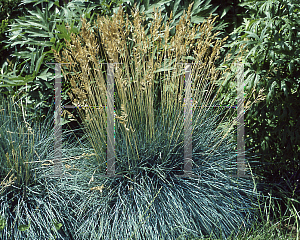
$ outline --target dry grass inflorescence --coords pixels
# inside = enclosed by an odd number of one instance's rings
[[[135,11],[133,25],[128,18],[124,20],[123,12],[119,11],[117,15],[111,20],[106,17],[98,17],[96,25],[92,30],[83,18],[81,33],[77,35],[71,34],[71,41],[67,43],[67,49],[60,54],[56,53],[57,60],[60,62],[75,63],[67,66],[64,72],[72,87],[72,93],[68,93],[75,106],[81,106],[84,112],[84,118],[89,121],[87,126],[92,133],[98,131],[102,139],[106,141],[102,133],[106,131],[107,116],[102,106],[107,106],[107,84],[102,64],[103,60],[100,55],[100,45],[104,46],[107,54],[105,63],[121,63],[114,65],[114,76],[117,96],[120,101],[115,107],[116,117],[130,136],[130,139],[136,139],[136,129],[143,125],[147,141],[151,141],[155,130],[155,111],[154,107],[155,97],[155,86],[162,83],[160,100],[161,104],[163,123],[167,124],[170,119],[164,116],[182,109],[184,105],[184,64],[193,51],[195,65],[192,66],[191,72],[193,79],[192,93],[194,107],[199,103],[203,106],[211,106],[215,103],[210,99],[215,80],[220,76],[220,71],[215,70],[214,62],[218,57],[220,49],[226,38],[219,40],[215,40],[216,33],[212,35],[213,24],[216,18],[209,18],[203,24],[190,28],[190,11],[182,17],[176,29],[176,35],[170,39],[169,34],[170,29],[168,24],[161,26],[161,16],[156,11],[154,21],[150,28],[150,37],[147,38],[140,15]],[[128,48],[128,42],[133,45],[132,49]],[[245,111],[251,103],[247,102]],[[200,111],[207,111],[204,107]],[[169,20],[172,21],[172,12]],[[216,109],[216,114],[221,110]],[[235,122],[231,122],[232,127]]]
[[[227,174],[236,160],[236,153],[227,139],[232,135],[236,121],[232,116],[225,120],[217,118],[223,108],[212,109],[218,94],[212,97],[216,80],[224,73],[214,67],[214,63],[219,57],[220,50],[226,39],[216,39],[217,33],[212,33],[215,18],[210,17],[201,24],[191,27],[190,16],[191,4],[187,13],[182,16],[176,28],[175,36],[171,37],[169,23],[172,18],[172,12],[165,26],[158,11],[154,11],[154,19],[147,34],[143,26],[144,16],[134,9],[133,13],[134,19],[131,23],[121,9],[112,17],[99,17],[92,28],[83,18],[81,31],[78,35],[71,34],[71,40],[66,42],[67,48],[60,53],[55,52],[56,61],[71,63],[62,67],[62,71],[72,87],[72,91],[69,95],[76,106],[80,107],[79,112],[85,126],[90,144],[95,151],[97,163],[94,167],[92,176],[88,176],[90,180],[81,180],[80,200],[73,204],[79,223],[74,228],[79,239],[131,239],[158,238],[171,239],[188,233],[199,237],[213,233],[213,236],[229,236],[232,232],[247,226],[253,208],[250,195],[256,197],[252,180],[233,180]],[[191,88],[193,111],[193,162],[195,173],[201,175],[201,179],[179,179],[175,177],[175,167],[182,166],[184,147],[183,134],[186,77],[186,70],[190,71],[192,84]],[[103,172],[106,159],[105,150],[106,146],[108,114],[104,107],[108,105],[107,89],[108,77],[114,75],[115,93],[114,99],[115,107],[116,129],[115,141],[116,173],[123,174],[122,178],[107,179],[99,176]],[[195,63],[190,67],[184,64],[191,60]],[[82,160],[77,166],[86,163]],[[223,105],[220,99],[217,105]]]

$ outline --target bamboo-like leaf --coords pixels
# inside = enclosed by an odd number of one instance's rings
[[[54,4],[58,7],[60,7],[59,2],[60,1],[55,1]]]
[[[165,4],[170,2],[173,0],[163,0],[159,2],[151,5],[151,8],[150,8],[144,12],[146,15],[149,15],[152,16],[149,14],[154,12],[154,8],[157,9],[157,8],[162,9],[160,8],[165,8],[164,5]]]
[[[205,17],[193,16],[191,17],[191,21],[197,24],[202,23],[204,21]]]
[[[41,55],[37,61],[36,63],[35,72],[39,72],[40,67],[43,61],[45,56],[46,56],[47,53],[42,53],[44,51],[44,47],[42,47],[40,51],[42,54]]]
[[[8,77],[8,79],[1,78],[0,81],[7,83],[5,84],[0,84],[0,87],[15,86],[20,86],[30,82],[34,80],[35,78],[35,76],[27,76],[23,77],[19,76],[14,76],[16,77]]]
[[[200,11],[203,10],[204,7],[208,7],[207,6],[209,3],[209,1],[206,1],[205,5],[203,5],[204,1],[205,0],[196,0],[196,2],[195,0],[191,10],[192,15],[196,14]]]
[[[180,0],[176,0],[176,2],[174,4],[173,11],[172,9],[173,15],[177,12],[178,7],[180,3]]]
[[[268,39],[266,38],[270,35],[266,32],[269,31],[270,26],[266,25],[262,31],[261,34],[260,38],[260,42],[262,42],[266,39]]]
[[[39,13],[41,12],[39,12],[28,10],[28,12],[32,15],[37,16],[35,17],[41,20],[43,20],[43,16]]]
[[[26,32],[29,33],[30,38],[31,37],[46,38],[50,38],[51,37],[49,33],[38,32],[28,31]]]
[[[249,56],[254,56],[256,52],[256,50],[259,46],[260,45],[255,45],[249,52],[247,56],[244,58],[247,60]]]
[[[53,74],[49,72],[48,73],[49,68],[47,69],[46,69],[38,75],[36,77],[41,79],[45,81],[46,81],[54,76],[53,75]],[[49,89],[53,87],[53,86],[48,83],[49,82],[44,82]]]
[[[260,80],[260,75],[259,74],[255,74],[254,86],[256,86],[257,85],[259,80]]]
[[[54,4],[54,1],[50,1],[48,4],[48,12]]]
[[[291,60],[288,65],[289,71],[291,75],[293,73],[295,60]]]
[[[248,89],[252,89],[254,84],[255,74],[256,73],[252,70],[250,70],[248,71],[252,73],[246,78],[245,83],[246,87],[248,84],[249,82],[250,84],[250,88]],[[245,75],[247,76],[246,73]]]
[[[260,38],[259,37],[256,33],[248,31],[246,31],[244,32],[248,34],[247,37],[250,37],[254,38],[258,41],[260,41]]]
[[[27,58],[28,58],[29,51],[18,51],[20,52],[16,52],[12,55],[15,56],[20,57],[24,59]]]

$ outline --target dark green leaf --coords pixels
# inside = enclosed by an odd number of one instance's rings
[[[222,19],[227,13],[229,11],[231,7],[232,6],[227,6],[225,9],[224,8],[220,18]]]

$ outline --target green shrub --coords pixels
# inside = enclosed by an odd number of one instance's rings
[[[241,58],[244,63],[245,83],[245,93],[251,93],[256,84],[256,93],[265,88],[266,101],[257,103],[245,114],[245,128],[247,136],[252,140],[246,143],[246,148],[252,148],[254,152],[259,152],[258,165],[252,165],[254,172],[259,175],[264,186],[266,194],[273,188],[273,195],[279,197],[288,196],[296,201],[300,195],[300,166],[299,162],[300,156],[300,128],[299,121],[300,111],[299,107],[300,101],[300,57],[300,30],[299,26],[300,20],[300,5],[298,1],[291,0],[281,1],[276,0],[260,1],[248,0],[239,5],[246,8],[249,17],[244,19],[244,23],[231,34],[238,37],[226,46],[231,49],[232,59],[233,62],[242,45],[248,50],[243,53]],[[234,99],[233,90],[236,86],[229,81],[224,84],[222,93],[228,97],[227,104],[230,99]],[[286,211],[286,204],[282,201],[282,212]],[[222,85],[220,80],[218,86]]]

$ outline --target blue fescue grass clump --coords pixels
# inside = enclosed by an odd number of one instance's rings
[[[115,148],[116,172],[120,177],[104,176],[105,172],[107,133],[107,111],[97,107],[88,107],[80,112],[86,130],[87,148],[94,150],[95,156],[72,161],[74,167],[82,170],[66,181],[62,182],[59,190],[68,204],[70,211],[68,227],[76,239],[184,239],[188,236],[199,237],[209,236],[227,238],[250,226],[255,219],[257,193],[254,179],[231,178],[236,165],[236,151],[231,137],[235,134],[233,117],[225,119],[221,109],[201,108],[201,106],[213,106],[215,98],[211,93],[219,74],[213,64],[225,39],[214,41],[216,34],[211,36],[212,24],[214,20],[210,18],[199,27],[191,29],[189,20],[183,15],[177,27],[175,37],[169,40],[169,28],[161,29],[160,16],[156,12],[154,24],[150,27],[151,37],[147,38],[138,15],[135,13],[134,27],[128,19],[124,21],[121,9],[112,19],[102,18],[97,20],[97,26],[91,31],[83,18],[82,31],[77,35],[72,35],[62,56],[56,52],[57,62],[66,62],[72,59],[78,64],[70,64],[67,72],[72,88],[73,104],[83,106],[108,106],[106,86],[110,72],[106,76],[99,70],[104,68],[97,57],[99,47],[94,33],[99,36],[108,57],[107,62],[122,63],[115,67],[114,77],[115,89]],[[187,61],[189,56],[199,65],[191,68],[193,105],[198,107],[193,108],[192,129],[192,149],[193,173],[201,177],[179,178],[184,162],[184,101],[185,93],[183,76],[185,72],[179,64]],[[194,51],[194,58],[188,55],[191,46],[195,37],[198,41]],[[132,49],[127,49],[128,33],[131,39]],[[189,19],[191,6],[187,14]],[[149,58],[146,62],[145,55]]]
[[[213,110],[206,111],[206,116],[201,115],[208,120],[205,124],[198,124],[197,130],[193,131],[193,160],[195,166],[193,170],[195,174],[201,175],[201,179],[178,178],[173,175],[181,173],[173,167],[183,162],[183,136],[177,140],[173,139],[175,147],[168,150],[163,148],[170,139],[160,136],[150,144],[145,144],[141,133],[138,144],[140,158],[145,160],[136,165],[133,169],[129,169],[127,155],[119,153],[116,173],[125,176],[120,178],[103,178],[103,172],[96,171],[97,161],[92,159],[84,161],[85,165],[94,166],[89,173],[85,171],[85,175],[77,175],[68,185],[65,197],[69,199],[69,205],[72,210],[72,222],[78,224],[70,226],[76,239],[175,239],[179,238],[184,239],[188,236],[198,237],[211,236],[215,238],[224,238],[250,227],[256,220],[255,214],[257,205],[255,186],[253,179],[231,178],[228,174],[236,160],[236,153],[233,149],[234,144],[229,142],[229,136],[216,148],[221,139],[217,138],[217,133],[212,130],[216,116],[212,116]],[[116,153],[126,151],[126,144],[116,144]],[[163,132],[163,125],[157,120],[157,132]],[[123,139],[118,134],[115,139]],[[84,165],[80,161],[77,166]]]
[[[53,116],[50,112],[45,121],[32,121],[26,118],[26,110],[20,102],[15,102],[11,100],[2,100],[0,107],[0,184],[0,239],[6,240],[11,239],[31,239],[35,240],[42,239],[54,239],[58,237],[66,237],[69,235],[65,226],[65,221],[61,214],[66,211],[64,200],[56,190],[57,180],[48,178],[52,168],[50,160],[54,158],[53,149],[55,139],[53,132]],[[68,151],[63,151],[64,157],[69,157],[79,153],[78,149],[69,143],[64,148]]]

